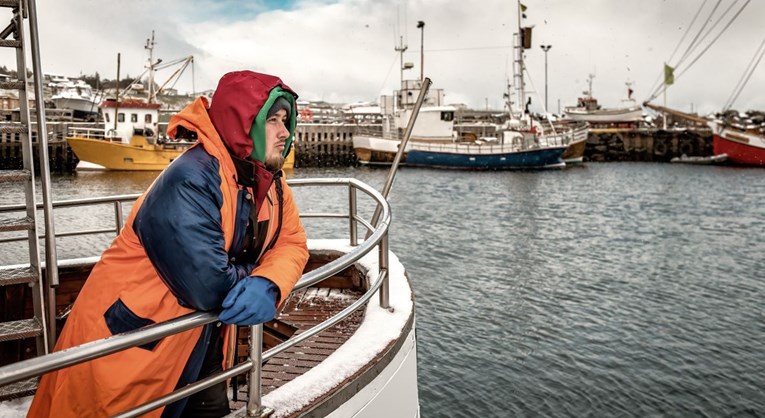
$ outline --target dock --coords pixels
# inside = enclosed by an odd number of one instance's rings
[[[584,156],[584,162],[616,162],[627,161],[670,162],[672,158],[685,156],[707,157],[712,155],[712,132],[707,128],[691,128],[672,130],[663,130],[654,128],[638,129],[596,129],[590,129]],[[383,131],[381,125],[366,125],[347,123],[302,123],[297,125],[295,140],[295,167],[333,167],[356,166],[358,162],[353,151],[352,140],[357,132]],[[98,127],[95,122],[48,122],[50,167],[53,172],[62,173],[74,171],[78,160],[65,141],[65,133],[72,127]],[[0,169],[17,169],[21,167],[21,144],[17,133],[0,132]],[[461,134],[470,133],[482,137],[496,135],[492,126],[467,125],[455,127]],[[36,131],[33,125],[32,139],[36,145]]]

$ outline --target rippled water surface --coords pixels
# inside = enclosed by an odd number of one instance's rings
[[[414,286],[417,312],[420,404],[423,417],[496,417],[529,416],[570,417],[653,416],[764,417],[765,409],[765,170],[664,164],[587,164],[559,171],[474,173],[401,168],[390,196],[393,213],[391,245],[408,270]],[[54,178],[55,199],[140,192],[154,179],[151,173],[88,173]],[[355,177],[381,190],[387,173],[384,169],[297,169],[291,177]],[[320,194],[295,189],[301,210],[345,209],[347,192]],[[108,244],[109,238],[95,237],[88,240],[70,241],[58,249],[62,256],[85,255]],[[56,220],[58,231],[68,222],[97,217],[95,211],[70,213]],[[329,229],[320,223],[306,222],[309,234],[315,236]],[[4,246],[0,257],[5,264],[20,251]],[[0,188],[0,205],[15,201],[13,193]]]

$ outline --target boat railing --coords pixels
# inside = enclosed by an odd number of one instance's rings
[[[109,135],[109,132],[102,128],[82,127],[70,127],[68,131],[68,136],[73,137],[78,137],[90,139],[97,139],[101,140],[108,139],[114,139],[115,135]],[[113,129],[109,131],[114,132]]]
[[[380,125],[360,125],[356,127],[356,136],[368,136],[390,140],[400,141],[403,137],[403,132],[394,131],[387,131],[382,129]]]
[[[481,143],[463,142],[442,143],[436,142],[409,142],[407,150],[413,150],[435,152],[467,153],[473,155],[488,155],[504,153],[509,153],[542,148],[539,143],[523,138],[514,138],[509,141],[490,141]]]
[[[153,410],[169,404],[238,375],[249,374],[248,399],[246,408],[248,416],[259,416],[266,412],[261,404],[260,381],[262,364],[282,352],[331,327],[366,305],[375,294],[379,294],[379,305],[384,309],[390,309],[388,279],[388,231],[391,220],[390,206],[382,194],[363,182],[349,178],[329,178],[325,179],[291,179],[287,182],[293,187],[348,187],[348,213],[301,213],[301,218],[326,218],[347,220],[351,251],[328,263],[303,275],[295,286],[294,292],[314,285],[348,268],[374,249],[378,249],[378,265],[375,280],[371,282],[368,290],[355,302],[327,320],[262,353],[263,324],[251,327],[249,345],[249,359],[232,367],[117,415],[119,417],[137,417]],[[52,353],[0,367],[0,386],[35,378],[43,374],[79,364],[176,334],[217,321],[217,312],[205,312],[197,311],[171,320]],[[115,228],[108,231],[119,231],[123,222],[122,205],[128,201],[134,201],[139,195],[123,195],[112,197],[72,200],[53,203],[54,208],[102,204],[113,204],[115,209]],[[380,210],[381,217],[375,226],[357,213],[357,196],[359,190],[372,199]],[[359,224],[372,233],[364,240],[359,243]],[[15,210],[16,206],[2,206],[0,213]],[[103,231],[85,230],[81,234],[91,234]]]

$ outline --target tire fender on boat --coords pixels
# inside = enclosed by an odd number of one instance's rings
[[[662,141],[661,141],[654,144],[654,154],[659,156],[663,156],[667,154],[668,148],[666,142]]]
[[[679,148],[680,154],[691,155],[694,153],[694,149],[693,144],[689,141],[682,141],[679,146]]]

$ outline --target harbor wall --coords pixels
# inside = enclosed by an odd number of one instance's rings
[[[708,129],[680,130],[669,131],[654,129],[592,129],[588,137],[584,158],[585,162],[607,162],[632,161],[668,162],[674,157],[678,157],[684,154],[688,156],[712,156],[712,134]],[[352,137],[361,130],[367,133],[382,133],[382,127],[378,125],[335,124],[298,124],[295,141],[295,167],[355,166],[358,162],[352,148]],[[48,150],[51,171],[59,173],[73,171],[78,161],[65,141],[65,134],[70,127],[98,127],[98,124],[70,122],[50,122],[48,126],[49,145]],[[0,133],[0,169],[18,169],[22,167],[21,147],[18,134]],[[471,133],[476,136],[494,136],[486,126],[462,126],[461,134]],[[37,135],[34,125],[32,134],[36,163],[37,161]]]
[[[684,155],[689,156],[713,156],[712,145],[712,132],[708,129],[670,131],[655,129],[640,129],[636,130],[620,129],[592,129],[589,134],[585,150],[584,161],[601,162],[636,161],[661,162],[669,162],[672,158]]]

